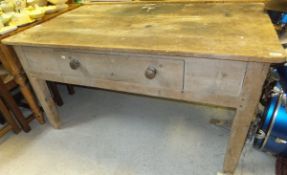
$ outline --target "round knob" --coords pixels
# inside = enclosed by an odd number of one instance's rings
[[[75,70],[80,67],[80,62],[78,60],[74,59],[72,59],[69,64],[71,68],[71,69]]]
[[[150,66],[146,69],[145,74],[146,78],[151,79],[155,78],[155,77],[157,73],[157,69],[153,66]]]

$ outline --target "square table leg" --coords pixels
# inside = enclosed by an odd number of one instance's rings
[[[262,91],[262,87],[266,78],[269,68],[269,64],[264,63],[260,63],[250,62],[247,66],[247,71],[244,80],[240,100],[239,106],[238,106],[234,120],[233,120],[229,142],[225,156],[223,172],[227,174],[233,174],[238,164],[240,159],[241,153],[245,144],[246,139],[250,126],[251,122],[255,119],[255,115]]]
[[[59,129],[61,124],[57,109],[54,101],[51,95],[46,82],[45,80],[42,80],[29,75],[29,74],[27,75],[34,90],[43,108],[50,123],[54,128]]]

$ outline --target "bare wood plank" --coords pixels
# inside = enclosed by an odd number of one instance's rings
[[[284,53],[272,24],[268,16],[263,12],[264,4],[258,3],[198,3],[178,2],[174,3],[156,2],[150,3],[146,2],[140,3],[101,3],[83,6],[55,18],[41,25],[27,30],[2,41],[6,44],[15,45],[60,47],[65,48],[82,48],[94,50],[111,51],[153,53],[168,55],[193,56],[248,61],[271,62],[283,62],[285,57]]]
[[[94,80],[98,79],[103,80],[109,80],[117,82],[122,82],[154,88],[171,89],[181,91],[183,87],[184,61],[182,60],[162,59],[156,56],[144,55],[124,55],[89,53],[85,52],[65,51],[59,50],[55,51],[52,49],[41,49],[28,47],[23,49],[25,53],[29,68],[30,73],[39,73],[57,75],[61,74],[64,77],[70,79],[87,79]],[[80,65],[77,69],[72,69],[69,64],[74,61],[78,61]],[[154,77],[147,78],[146,73],[149,69],[154,69]]]
[[[229,3],[251,3],[262,2],[266,2],[270,0],[160,0],[158,1],[165,2],[184,2],[201,3],[227,3],[231,2]],[[155,2],[157,1],[155,0],[137,0],[135,1]]]
[[[223,60],[201,59],[196,58],[185,61],[185,75],[184,92],[193,96],[193,94],[198,95],[209,97],[213,95],[214,96],[224,96],[237,97],[240,95],[246,70],[247,64],[246,62],[234,61]]]
[[[266,78],[269,68],[269,64],[255,63],[256,62],[248,64],[246,76],[244,82],[243,88],[240,100],[241,100],[241,104],[238,106],[235,117],[232,124],[231,133],[227,150],[225,157],[224,164],[224,173],[233,173],[239,161],[242,149],[243,149],[248,131],[252,120],[254,120],[257,107],[261,93],[263,84]]]
[[[253,3],[260,2],[262,3],[270,1],[268,0],[88,0],[83,3],[85,4],[92,4],[96,2],[167,2],[171,3],[176,2],[184,2],[201,3],[225,3],[229,2],[236,3]]]
[[[31,75],[40,79],[44,78],[47,80],[54,81],[62,83],[73,84],[100,88],[104,89],[130,93],[135,94],[151,96],[156,97],[172,99],[181,101],[198,103],[202,104],[218,106],[234,108],[238,106],[239,102],[238,97],[219,96],[210,94],[210,96],[205,96],[194,94],[186,94],[182,91],[168,90],[169,89],[151,88],[144,87],[141,85],[137,85],[129,83],[109,81],[107,80],[92,80],[88,78],[79,79],[73,78],[68,78],[60,75],[50,75],[38,73],[31,73]]]
[[[27,75],[34,90],[43,108],[50,123],[54,128],[59,129],[61,124],[59,116],[53,98],[52,98],[46,83],[44,80],[38,79],[28,74]]]
[[[210,60],[194,58],[195,62],[188,64],[184,71],[183,61],[178,58],[135,54],[114,54],[79,51],[78,52],[58,49],[56,50],[48,48],[36,48],[26,47],[20,48],[16,47],[16,49],[26,54],[22,54],[21,59],[23,66],[29,74],[40,79],[44,79],[53,81],[90,86],[119,91],[160,97],[186,101],[197,102],[207,104],[231,107],[237,107],[239,95],[242,87],[242,83],[246,70],[246,63],[242,62],[214,60]],[[149,79],[144,75],[149,66],[155,67],[157,72],[153,79]],[[75,70],[71,69],[69,64],[72,58],[79,61],[80,67]],[[198,79],[202,79],[204,82],[197,82]],[[185,89],[183,86],[183,81],[185,81]],[[195,68],[200,64],[200,69]],[[214,80],[214,75],[218,78]],[[196,67],[189,67],[193,65]]]

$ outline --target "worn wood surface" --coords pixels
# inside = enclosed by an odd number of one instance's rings
[[[207,98],[211,96],[217,96],[222,98],[227,96],[232,97],[236,97],[240,96],[244,78],[246,71],[247,63],[240,61],[219,60],[203,59],[190,59],[185,61],[185,65],[184,90],[186,94],[190,94],[192,96],[196,95],[200,95]]]
[[[236,114],[232,124],[231,133],[229,140],[229,142],[225,156],[224,165],[224,173],[233,173],[239,162],[240,156],[243,149],[250,126],[251,122],[255,119],[255,114],[259,101],[262,91],[263,84],[266,78],[269,68],[269,64],[263,64],[253,62],[248,64],[243,86],[240,98],[241,102],[237,108]]]
[[[243,3],[241,2],[247,3],[262,2],[264,3],[270,1],[268,0],[88,0],[83,3],[85,4],[92,4],[96,2],[127,2],[125,1],[132,2],[171,2],[169,3],[178,2],[184,2],[201,3],[224,3],[228,2],[237,3]]]
[[[268,16],[263,11],[263,4],[259,3],[190,3],[186,2],[168,3],[158,2],[148,3],[99,3],[95,5],[86,5],[73,10],[43,24],[34,27],[4,40],[3,43],[13,45],[21,45],[43,47],[43,46],[69,48],[81,48],[97,50],[137,52],[152,53],[170,55],[212,57],[223,59],[266,62],[283,62],[285,55]]]
[[[202,3],[213,3],[211,2],[218,3],[224,3],[228,2],[237,3],[242,3],[242,2],[246,3],[263,2],[267,2],[271,0],[130,0],[133,1],[138,1],[153,2],[157,2],[155,1],[160,2],[185,2]],[[118,0],[120,1],[122,0]]]
[[[46,83],[44,80],[38,79],[34,77],[28,75],[28,77],[33,88],[45,112],[48,117],[48,121],[50,122],[53,127],[59,129],[61,124],[59,116],[58,117],[58,112],[56,108],[55,103],[50,93]]]
[[[270,63],[283,62],[285,56],[269,18],[264,13],[262,4],[245,4],[238,3],[234,4],[226,3],[222,4],[212,3],[207,4],[177,3],[151,3],[109,3],[83,6],[73,11],[58,17],[48,22],[6,39],[4,43],[13,45],[52,126],[56,128],[60,128],[60,119],[53,101],[44,80],[76,84],[151,96],[237,108],[237,112],[233,124],[228,148],[225,159],[224,173],[233,173],[240,158],[240,154],[244,145],[249,125],[253,119],[262,86]],[[157,77],[148,80],[144,77],[146,68],[151,65],[155,66],[158,71]],[[80,66],[76,69],[70,69],[70,60],[76,60],[80,62]]]
[[[133,93],[174,99],[228,107],[237,107],[238,102],[238,98],[240,94],[244,77],[246,70],[246,62],[238,61],[196,58],[191,58],[168,56],[119,53],[97,53],[99,52],[60,49],[29,47],[16,47],[23,66],[27,73],[40,79],[97,87],[106,89]],[[152,80],[145,77],[146,69],[151,66],[157,69],[156,75]],[[75,70],[71,69],[69,63],[74,59],[80,62],[80,67]]]

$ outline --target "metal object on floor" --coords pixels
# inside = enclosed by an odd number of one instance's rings
[[[263,113],[260,117],[261,119],[254,143],[255,147],[267,152],[270,152],[275,155],[287,156],[287,104],[286,100],[287,78],[287,70],[285,66],[279,66],[275,70],[279,72],[280,80],[275,82],[277,82],[273,89],[266,94],[270,94],[267,101],[265,105],[265,109]]]

